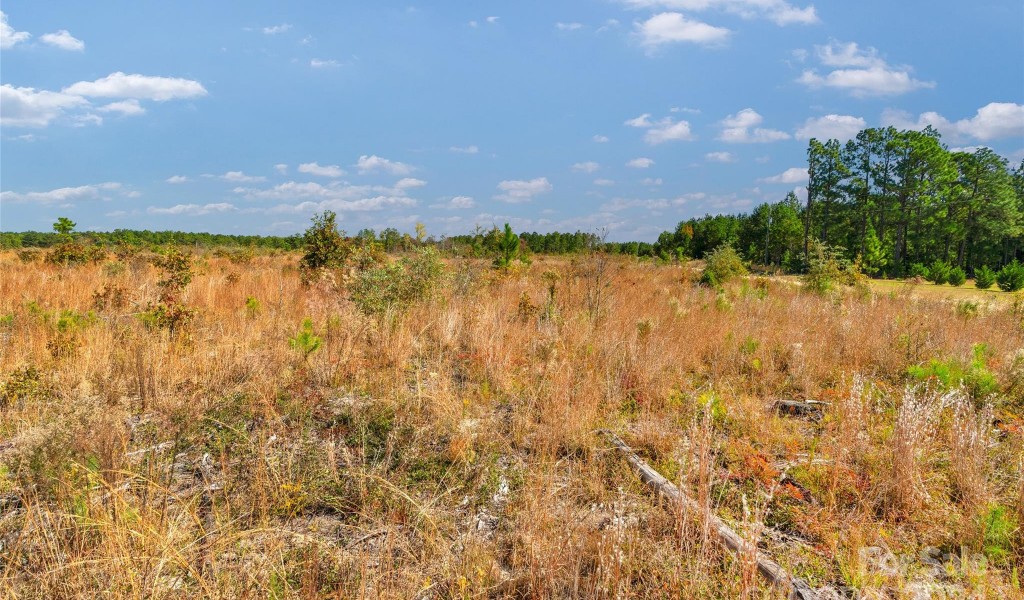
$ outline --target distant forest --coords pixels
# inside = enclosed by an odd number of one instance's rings
[[[569,254],[595,250],[666,260],[698,258],[723,245],[731,245],[749,262],[795,272],[803,271],[811,244],[822,243],[838,256],[857,262],[868,275],[901,277],[938,263],[959,267],[969,274],[982,267],[997,269],[1024,256],[1024,162],[1013,170],[1005,159],[986,147],[952,151],[942,144],[938,132],[930,127],[922,131],[901,131],[891,127],[865,129],[844,145],[835,139],[822,142],[813,138],[808,145],[808,179],[806,203],[791,192],[780,202],[760,204],[750,214],[705,216],[681,221],[674,231],[663,232],[656,242],[606,242],[596,233],[519,233],[525,251],[540,254]],[[287,250],[302,248],[303,236],[246,236],[200,233],[117,229],[111,232],[74,233],[75,239],[105,246],[127,245],[140,246],[183,245],[201,247],[235,246]],[[352,239],[359,243],[375,243],[388,252],[406,251],[421,245],[435,245],[458,256],[492,256],[504,234],[497,226],[435,240],[418,224],[415,236],[389,228],[380,231],[362,229]],[[64,240],[57,232],[0,233],[0,248],[51,247]]]

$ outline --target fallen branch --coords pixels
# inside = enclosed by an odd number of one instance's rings
[[[700,509],[698,503],[681,492],[678,488],[650,466],[616,435],[608,430],[598,431],[607,437],[617,449],[623,453],[633,469],[640,475],[642,481],[662,496],[679,505],[699,513]],[[759,573],[773,584],[789,591],[788,597],[792,600],[817,600],[817,593],[802,579],[789,575],[782,567],[760,551],[755,550],[755,559]],[[728,526],[719,518],[713,514],[709,516],[711,526],[722,544],[731,551],[738,554],[750,550],[750,544]]]

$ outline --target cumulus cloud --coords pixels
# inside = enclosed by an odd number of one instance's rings
[[[593,184],[599,186],[606,187],[615,185],[615,181],[610,179],[604,178],[598,178],[593,181]]]
[[[248,200],[259,201],[276,201],[280,203],[270,207],[245,209],[249,212],[272,214],[296,214],[327,210],[339,212],[359,212],[383,210],[388,208],[409,207],[416,206],[419,201],[406,195],[408,190],[426,184],[421,180],[406,178],[391,187],[384,186],[352,185],[339,181],[333,181],[326,184],[290,181],[267,188],[251,187],[237,187],[232,191]]]
[[[600,166],[599,164],[593,161],[587,161],[573,164],[571,168],[574,172],[592,173],[598,170]]]
[[[627,161],[626,166],[633,168],[637,168],[646,169],[655,164],[655,161],[652,159],[644,157],[639,157]]]
[[[607,136],[601,135],[594,135],[591,140],[597,143],[606,143],[610,140]]]
[[[258,182],[265,181],[265,177],[259,176],[250,176],[241,171],[229,171],[219,177],[220,179],[231,182]]]
[[[74,187],[64,187],[42,192],[32,192],[22,193],[10,191],[0,192],[0,202],[6,203],[23,202],[31,202],[44,204],[59,203],[66,203],[78,200],[103,199],[109,196],[104,193],[121,189],[122,185],[116,182],[106,182],[98,184],[85,185]]]
[[[706,154],[705,155],[705,159],[710,162],[729,163],[735,162],[736,156],[729,152],[711,152]]]
[[[848,115],[829,114],[821,117],[808,118],[802,126],[796,130],[795,135],[796,139],[805,140],[816,138],[823,140],[834,139],[844,142],[853,138],[862,130],[868,127],[865,119]]]
[[[765,143],[788,139],[790,138],[789,134],[782,131],[758,127],[763,121],[763,117],[753,109],[747,108],[734,115],[730,115],[720,123],[722,130],[718,138],[721,141],[729,143]]]
[[[315,162],[301,164],[296,168],[299,172],[322,177],[336,178],[345,175],[345,171],[340,167],[336,165],[329,165],[323,166]]]
[[[563,31],[575,31],[583,28],[585,26],[583,24],[576,22],[562,23],[564,22],[557,22],[555,26],[558,30]]]
[[[888,110],[883,113],[882,118],[883,125],[906,129],[922,130],[930,125],[939,131],[949,141],[956,143],[969,139],[984,141],[1006,138],[1024,137],[1024,104],[992,102],[978,109],[973,117],[967,118],[952,122],[937,112],[927,112],[920,114],[916,120],[907,112]]]
[[[829,87],[846,91],[855,96],[901,95],[918,89],[935,87],[935,82],[913,79],[911,67],[904,65],[891,65],[878,55],[878,51],[872,47],[862,48],[855,42],[844,43],[832,41],[825,46],[815,46],[816,55],[822,66],[833,69],[822,76],[814,69],[805,70],[796,81],[812,88]]]
[[[415,178],[407,178],[409,177],[401,179],[394,184],[394,188],[400,190],[406,190],[426,186],[427,182],[423,180]]]
[[[645,178],[641,181],[641,185],[648,186],[660,186],[663,182],[662,178]]]
[[[412,166],[400,162],[394,161],[374,155],[363,155],[359,157],[356,166],[361,174],[379,171],[387,172],[393,175],[406,175],[410,173],[414,170]]]
[[[201,216],[214,213],[222,213],[237,210],[233,204],[227,203],[211,203],[203,205],[193,204],[180,204],[169,207],[163,207],[151,206],[146,209],[147,213],[157,215],[170,215]]]
[[[146,112],[137,100],[133,99],[110,103],[99,107],[96,110],[100,112],[111,113],[117,113],[126,116],[132,116],[141,115]]]
[[[466,196],[456,196],[443,203],[438,203],[430,205],[431,208],[450,210],[457,210],[470,209],[475,207],[476,203],[472,197]]]
[[[729,29],[714,26],[698,21],[689,19],[679,12],[665,12],[654,15],[644,22],[635,24],[635,32],[639,36],[641,44],[649,48],[653,48],[666,44],[685,42],[707,45],[719,44],[725,41],[731,33]]]
[[[67,94],[90,97],[110,97],[144,99],[162,101],[199,97],[207,95],[207,90],[197,81],[180,78],[153,76],[117,72],[91,82],[83,81],[72,84],[62,91]]]
[[[185,183],[190,181],[188,177],[181,175],[175,175],[166,179],[165,182],[171,184],[178,184]]]
[[[737,15],[745,19],[763,19],[771,21],[780,26],[795,24],[813,24],[820,21],[813,5],[801,8],[782,0],[623,0],[626,5],[632,8],[647,9],[663,8],[696,12],[714,9]]]
[[[633,127],[646,129],[644,141],[651,145],[655,145],[670,141],[691,141],[696,139],[690,129],[690,124],[684,120],[676,121],[668,117],[652,122],[649,113],[645,113],[637,117],[624,121],[625,125]]]
[[[554,188],[545,176],[528,180],[509,180],[501,181],[497,187],[504,193],[493,196],[495,200],[511,203],[519,203],[528,202],[532,200],[534,196],[549,192]]]
[[[479,148],[475,145],[465,146],[467,147],[451,146],[448,150],[454,153],[472,154],[476,154],[479,152]]]
[[[17,31],[7,23],[7,15],[2,11],[0,11],[0,49],[9,49],[22,42],[26,41],[31,37],[31,33]]]
[[[806,182],[808,178],[808,172],[806,167],[793,167],[777,175],[765,178],[759,179],[758,182],[777,184],[793,184]]]
[[[66,30],[59,30],[59,31],[42,35],[40,39],[43,43],[60,49],[79,52],[84,51],[85,43],[81,40],[74,37]]]
[[[78,95],[34,89],[29,87],[16,88],[8,84],[1,84],[0,89],[0,122],[3,126],[24,127],[45,127],[68,110],[88,106],[88,101]]]

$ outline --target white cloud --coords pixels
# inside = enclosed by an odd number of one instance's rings
[[[607,212],[619,212],[625,210],[637,208],[648,210],[663,210],[670,207],[670,202],[665,199],[631,199],[615,198],[611,201],[601,205],[600,210]]]
[[[256,211],[268,214],[282,214],[321,212],[325,210],[330,210],[338,212],[358,212],[383,210],[388,208],[413,207],[418,204],[416,200],[402,196],[382,196],[362,198],[354,200],[331,199],[318,202],[308,201],[295,204],[281,204],[265,209],[260,209]]]
[[[549,182],[546,177],[542,177],[529,180],[509,180],[501,181],[497,187],[505,193],[494,196],[495,200],[511,203],[519,203],[531,201],[535,195],[546,193],[551,191],[553,187]]]
[[[394,188],[400,190],[406,190],[426,186],[427,182],[423,180],[415,178],[410,178],[403,178],[394,184]]]
[[[486,17],[486,22],[490,24],[498,23],[497,22],[500,17],[496,16],[490,16]]]
[[[556,29],[563,31],[575,31],[583,28],[585,26],[583,24],[576,22],[565,23],[561,22],[556,22]]]
[[[808,177],[808,172],[806,167],[793,167],[777,175],[757,180],[764,183],[787,184],[803,183],[807,181]]]
[[[66,110],[87,106],[88,102],[82,97],[71,94],[41,90],[37,90],[28,87],[16,88],[8,84],[1,84],[0,89],[0,122],[3,126],[24,127],[45,127],[63,114]]]
[[[824,116],[815,118],[808,118],[802,126],[795,131],[795,138],[801,140],[816,138],[821,140],[836,139],[842,142],[852,139],[862,130],[868,127],[865,119],[848,115],[829,114]]]
[[[648,143],[654,145],[669,141],[691,141],[696,139],[691,132],[689,123],[685,120],[675,121],[669,116],[652,123],[649,112],[628,120],[623,123],[628,126],[647,129],[643,139]]]
[[[296,168],[299,172],[322,177],[336,178],[345,175],[345,171],[340,167],[336,165],[328,165],[322,166],[315,162],[301,164]]]
[[[322,59],[314,58],[310,60],[310,66],[313,68],[332,68],[339,67],[340,63],[336,60],[332,59]]]
[[[451,210],[455,210],[470,209],[475,207],[476,203],[472,197],[466,196],[455,196],[446,202],[429,205],[432,208]]]
[[[360,173],[367,173],[377,171],[384,171],[394,175],[407,175],[413,171],[413,167],[404,163],[394,161],[373,155],[363,155],[359,157],[356,166]]]
[[[218,177],[221,179],[232,182],[258,182],[265,181],[265,177],[259,176],[252,176],[244,174],[242,171],[230,171]]]
[[[751,108],[747,108],[734,115],[730,115],[720,123],[722,131],[718,137],[720,141],[731,143],[765,143],[789,139],[789,134],[782,131],[756,127],[763,122],[763,117]]]
[[[210,203],[205,205],[193,204],[180,204],[169,207],[161,207],[151,206],[146,209],[147,213],[157,215],[173,215],[200,216],[215,213],[222,213],[236,210],[235,205],[228,203]]]
[[[479,148],[475,145],[465,146],[467,147],[450,146],[449,151],[456,153],[472,154],[476,154],[479,152]]]
[[[644,157],[639,157],[627,161],[626,166],[633,168],[639,168],[644,169],[648,168],[656,162],[652,159]]]
[[[27,40],[31,37],[30,33],[17,31],[7,23],[7,15],[2,11],[0,11],[0,49],[9,49],[13,47],[17,44]]]
[[[101,125],[103,122],[103,118],[98,115],[90,113],[91,114],[78,115],[73,117],[72,122],[72,127],[85,127],[91,125]]]
[[[599,164],[593,161],[587,161],[573,164],[571,168],[574,172],[592,173],[598,170],[600,166]]]
[[[729,152],[711,152],[706,154],[705,155],[705,159],[710,162],[729,163],[735,162],[736,156]]]
[[[292,29],[292,25],[287,23],[283,23],[278,25],[264,27],[262,30],[263,33],[269,35],[274,35],[286,32]]]
[[[136,99],[128,99],[130,100],[119,101],[111,103],[98,107],[96,111],[109,113],[111,112],[118,113],[125,116],[135,116],[145,114],[145,110]]]
[[[594,179],[593,184],[604,187],[613,186],[616,182],[613,180],[604,178]]]
[[[607,136],[601,135],[594,135],[591,140],[597,143],[606,143],[610,140]]]
[[[641,185],[648,186],[660,186],[663,182],[662,178],[645,178],[641,181]]]
[[[274,165],[274,169],[279,173],[283,175],[288,173],[288,165],[283,163],[279,163]]]
[[[715,9],[740,16],[745,19],[766,19],[780,26],[795,24],[813,24],[819,21],[813,5],[802,8],[797,7],[783,0],[622,0],[627,6],[639,9],[662,8],[697,12],[711,9]]]
[[[935,88],[935,82],[917,80],[911,76],[912,68],[904,65],[890,65],[878,55],[878,51],[872,47],[861,49],[856,42],[844,43],[832,41],[824,46],[815,46],[816,56],[821,64],[834,69],[823,76],[812,69],[805,70],[796,81],[813,88],[830,87],[846,91],[857,97],[880,95],[897,95],[924,88]]]
[[[115,72],[103,78],[91,82],[85,81],[78,82],[64,89],[62,93],[91,97],[112,97],[146,99],[158,101],[206,96],[207,90],[197,81],[180,78],[172,78]]]
[[[688,42],[707,45],[720,43],[725,41],[731,33],[728,29],[714,26],[698,21],[688,19],[680,13],[674,12],[666,12],[652,16],[645,22],[635,24],[636,33],[640,38],[641,44],[650,48],[669,43]]]
[[[121,189],[121,184],[116,182],[107,182],[99,184],[59,188],[43,192],[33,192],[21,193],[10,191],[0,192],[0,202],[6,203],[11,202],[32,202],[44,204],[57,203],[68,203],[76,200],[101,199],[106,197],[105,192]]]
[[[178,184],[185,183],[190,181],[188,177],[181,175],[176,175],[170,177],[165,180],[166,183],[173,184]]]
[[[682,112],[692,114],[701,114],[702,110],[686,107],[672,107],[669,112],[675,113]]]
[[[973,117],[952,122],[937,112],[927,112],[920,114],[916,121],[907,113],[902,111],[886,110],[881,117],[883,125],[906,129],[922,130],[930,125],[939,131],[948,141],[959,143],[967,139],[973,139],[983,141],[1024,136],[1024,105],[1013,103],[1000,103],[992,102],[978,109]]]
[[[70,51],[75,51],[79,52],[84,51],[85,43],[81,40],[74,37],[66,30],[60,30],[54,33],[48,33],[41,36],[40,40],[44,43],[57,48]]]

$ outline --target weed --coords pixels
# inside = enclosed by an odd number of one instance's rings
[[[304,360],[308,360],[309,356],[321,347],[323,339],[315,334],[312,320],[307,318],[303,320],[300,331],[294,336],[289,339],[289,346],[300,353]]]

